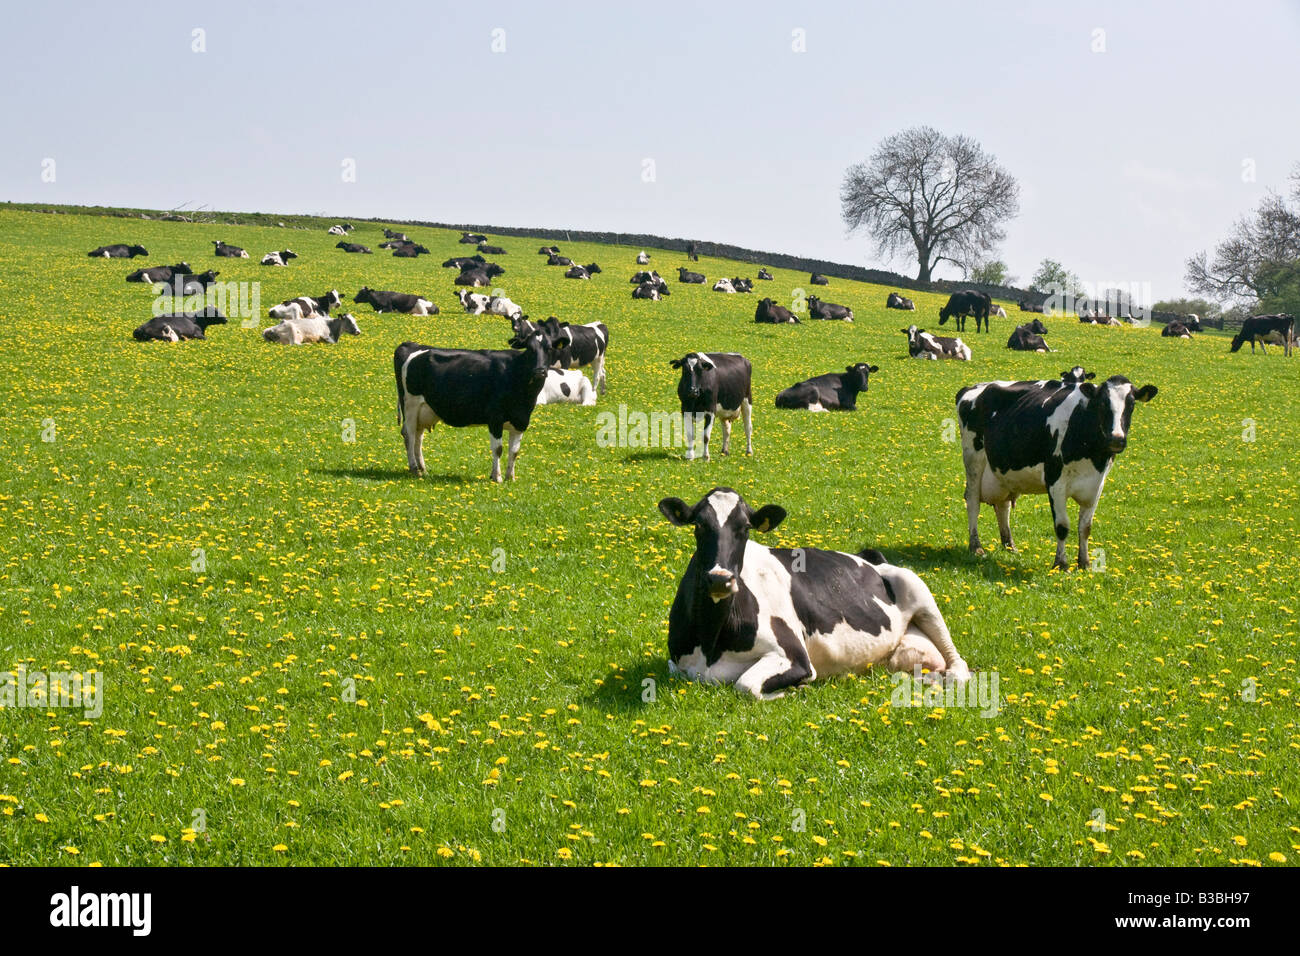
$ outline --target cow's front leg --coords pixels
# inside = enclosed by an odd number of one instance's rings
[[[1056,538],[1056,555],[1053,568],[1063,570],[1070,570],[1066,560],[1066,539],[1069,533],[1069,520],[1067,506],[1068,499],[1063,490],[1063,485],[1058,484],[1049,488],[1048,492]]]
[[[501,426],[490,427],[490,445],[492,457],[492,467],[490,480],[497,483],[502,483],[500,460],[503,446]]]
[[[714,414],[705,412],[702,430],[703,436],[703,457],[706,462],[711,461],[709,449],[710,439],[715,417]]]
[[[1009,498],[993,505],[997,517],[1002,547],[1009,551],[1016,551],[1012,538],[1010,523],[1010,515],[1013,501]]]
[[[521,443],[523,432],[515,429],[513,425],[510,427],[507,465],[505,475],[506,480],[515,480],[515,465]]]
[[[984,556],[985,552],[981,545],[978,528],[978,521],[981,504],[980,490],[982,482],[983,469],[977,463],[968,463],[966,467],[966,478],[965,499],[968,518],[969,550],[975,555]]]
[[[747,669],[736,682],[735,686],[761,700],[772,700],[783,696],[786,690],[815,679],[815,670],[806,657],[800,661],[793,661],[781,651],[767,653]]]
[[[1078,534],[1078,566],[1080,570],[1088,570],[1091,566],[1089,550],[1089,540],[1093,517],[1099,501],[1101,489],[1099,486],[1097,496],[1089,503],[1080,503],[1079,525]]]
[[[747,399],[742,401],[741,411],[747,447],[745,453],[752,456],[754,452],[752,440],[752,403]]]

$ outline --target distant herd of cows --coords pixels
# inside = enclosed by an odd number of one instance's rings
[[[963,681],[971,675],[926,584],[912,571],[892,565],[874,548],[856,554],[810,549],[769,548],[750,540],[750,532],[770,532],[787,514],[778,504],[754,508],[730,488],[714,488],[693,506],[673,497],[658,502],[661,513],[674,525],[694,528],[696,548],[678,588],[669,619],[669,666],[692,679],[730,684],[765,700],[815,679],[883,664],[891,671],[928,672],[925,679]],[[1014,551],[1009,515],[1018,496],[1048,495],[1056,541],[1054,568],[1067,569],[1068,500],[1079,505],[1077,566],[1087,568],[1091,523],[1113,460],[1127,445],[1133,409],[1158,394],[1155,385],[1136,386],[1120,374],[1096,383],[1094,373],[1076,365],[1054,380],[978,383],[957,392],[956,411],[961,433],[970,551],[984,555],[976,522],[983,503],[993,506],[1003,547]],[[465,232],[459,242],[477,246],[476,255],[449,259],[443,265],[457,270],[458,299],[468,313],[501,315],[512,323],[508,350],[449,349],[404,342],[394,350],[397,410],[411,474],[424,475],[423,435],[441,422],[453,427],[487,426],[495,481],[514,477],[520,445],[535,406],[557,401],[591,405],[606,389],[605,361],[610,335],[605,323],[534,322],[509,298],[468,291],[488,285],[505,270],[485,256],[506,254],[483,235]],[[737,352],[691,352],[674,360],[688,461],[695,456],[695,426],[701,424],[704,460],[709,460],[713,423],[723,422],[723,454],[729,453],[732,424],[742,421],[748,455],[753,453],[752,363]],[[268,311],[279,323],[262,332],[268,343],[332,342],[361,332],[352,314],[330,315],[343,304],[337,289],[287,300]],[[795,384],[776,395],[778,408],[852,411],[878,367],[860,363]],[[134,331],[137,341],[203,339],[207,328],[228,321],[216,308],[156,316]],[[939,313],[940,326],[951,319],[959,333],[973,317],[977,334],[1007,313],[982,292],[954,292]],[[1248,318],[1230,346],[1280,344],[1289,356],[1296,332],[1293,316],[1277,315]],[[197,274],[184,262],[132,272],[127,281],[171,284],[177,294],[191,295],[216,283],[217,271]],[[934,335],[913,324],[903,329],[911,358],[971,360],[971,348],[960,339]],[[352,299],[380,311],[433,316],[439,309],[428,297],[363,288]],[[1046,324],[1036,318],[1014,329],[1007,348],[1047,353]],[[656,271],[639,271],[632,276],[633,298],[657,300],[671,291]],[[575,264],[552,245],[537,250],[570,278],[591,280],[601,267]],[[764,297],[755,308],[755,323],[798,323],[793,312]],[[429,249],[387,228],[382,246],[401,258],[427,254]],[[808,315],[814,319],[853,321],[853,310],[809,296]],[[149,255],[142,246],[119,244],[93,250],[91,257],[130,258]],[[1187,337],[1201,329],[1198,317],[1189,316],[1165,326],[1164,336]],[[712,285],[720,293],[752,293],[753,280],[729,277]],[[298,256],[282,249],[260,259],[265,266],[284,266]],[[914,302],[891,291],[885,307],[915,312]],[[215,256],[248,258],[246,250],[217,241]],[[679,283],[703,285],[706,276],[680,267]],[[370,254],[365,245],[340,240],[336,247],[348,253]],[[1119,325],[1114,317],[1089,312],[1080,321]],[[328,232],[346,236],[353,227],[338,224]],[[809,284],[827,286],[826,277],[813,273]],[[1022,302],[1021,311],[1042,312]],[[774,278],[762,268],[758,280]]]

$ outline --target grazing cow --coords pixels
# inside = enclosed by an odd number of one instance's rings
[[[698,261],[699,257],[697,243],[693,240],[688,242],[686,248],[686,254],[691,261]]]
[[[687,284],[703,284],[705,281],[705,275],[690,271],[683,267],[679,267],[679,282]]]
[[[559,256],[559,250],[558,246],[550,245],[552,246],[544,246],[538,249],[538,255],[555,256]]]
[[[913,358],[934,360],[951,359],[970,361],[972,354],[971,349],[959,338],[950,338],[933,335],[913,325],[900,331],[907,335],[909,356]]]
[[[896,292],[892,292],[887,296],[886,308],[911,311],[915,311],[915,305],[913,300],[904,297],[900,294]]]
[[[575,265],[571,258],[557,254],[552,254],[548,257],[547,266],[563,266],[567,267]]]
[[[133,337],[138,341],[164,341],[175,342],[186,339],[206,339],[205,329],[213,325],[226,324],[228,320],[217,308],[210,306],[196,312],[187,312],[162,315],[152,318],[134,330]]]
[[[298,257],[296,253],[286,249],[278,252],[267,253],[260,261],[260,264],[264,266],[285,266],[289,261]]]
[[[1093,516],[1114,459],[1126,447],[1134,403],[1148,401],[1158,393],[1154,385],[1135,388],[1127,378],[1116,375],[1099,385],[1088,381],[985,382],[959,390],[956,405],[961,429],[970,551],[983,555],[977,530],[981,503],[991,503],[997,516],[1002,546],[1014,551],[1009,516],[1016,499],[1023,494],[1048,494],[1057,543],[1054,567],[1066,570],[1066,540],[1069,530],[1067,503],[1072,497],[1079,505],[1078,568],[1089,567],[1088,542]]]
[[[771,298],[763,298],[758,303],[755,313],[755,322],[762,324],[799,324],[797,317],[788,309],[777,304]]]
[[[502,247],[490,245],[485,242],[478,244],[478,250],[480,254],[507,254],[507,251]]]
[[[467,313],[478,315],[486,313],[491,297],[480,293],[472,293],[462,288],[455,293]]]
[[[152,284],[169,281],[175,276],[192,274],[192,270],[188,263],[182,262],[171,266],[158,266],[136,270],[126,276],[125,281],[130,282],[143,282]]]
[[[590,279],[592,275],[600,273],[602,271],[598,265],[594,262],[585,266],[575,264],[568,269],[565,274],[565,278],[576,279]]]
[[[730,685],[759,699],[771,700],[802,684],[841,673],[859,673],[881,664],[893,672],[917,673],[928,669],[927,680],[968,681],[971,673],[954,644],[932,592],[914,572],[889,564],[879,552],[869,548],[857,555],[811,548],[769,548],[749,540],[750,531],[772,531],[787,515],[785,508],[770,504],[756,510],[731,489],[718,486],[692,507],[674,496],[659,501],[659,510],[673,525],[694,529],[696,545],[670,609],[668,643],[670,670],[692,680]]]
[[[1161,333],[1162,337],[1177,337],[1187,339],[1191,339],[1191,331],[1180,321],[1176,319],[1167,323],[1163,328]]]
[[[765,268],[760,268],[756,277],[760,280],[774,280],[774,276]]]
[[[596,392],[588,379],[578,369],[560,370],[552,368],[548,370],[546,381],[536,400],[536,405],[571,403],[586,406],[593,406],[597,404]]]
[[[731,281],[725,278],[720,278],[715,283],[711,289],[716,292],[733,293],[736,291]]]
[[[276,319],[288,319],[303,318],[315,315],[328,316],[330,308],[341,305],[342,300],[337,290],[331,290],[320,297],[301,296],[284,302],[268,310],[269,317]]]
[[[546,330],[557,351],[556,368],[563,369],[591,366],[593,383],[601,394],[606,393],[606,373],[605,366],[608,341],[608,329],[603,323],[597,322],[578,326],[562,323],[556,317],[552,316],[538,326]],[[526,316],[521,315],[511,320],[517,335],[526,330],[527,325]]]
[[[953,293],[946,304],[939,312],[939,325],[944,325],[950,318],[954,318],[958,332],[964,332],[967,316],[973,316],[976,321],[976,332],[979,333],[983,323],[983,331],[989,331],[989,316],[992,305],[990,296],[974,290],[966,290]]]
[[[248,253],[243,249],[239,247],[227,244],[221,241],[213,241],[215,256],[219,257],[238,258],[249,258]]]
[[[810,284],[814,285],[825,286],[829,285],[829,279],[823,275],[813,272],[810,276]]]
[[[650,260],[649,255],[645,251],[641,251],[636,258],[636,263],[640,265],[648,264]]]
[[[841,305],[825,302],[816,296],[809,296],[807,301],[809,308],[809,315],[811,319],[854,321],[854,316],[852,310]]]
[[[307,317],[286,319],[275,326],[265,329],[262,335],[267,342],[293,345],[323,342],[331,344],[337,343],[342,335],[360,335],[361,331],[354,317],[349,312],[335,318],[317,315]]]
[[[694,459],[694,429],[696,418],[702,416],[703,454],[705,462],[710,460],[709,444],[715,418],[722,420],[724,433],[722,453],[729,454],[732,423],[736,418],[742,418],[746,439],[746,454],[753,455],[752,430],[752,367],[748,359],[737,353],[708,353],[694,352],[671,362],[671,367],[682,370],[677,392],[681,403],[687,460]]]
[[[362,244],[341,241],[337,243],[335,248],[339,248],[348,253],[373,254],[371,249]]]
[[[1034,322],[1017,327],[1009,338],[1006,347],[1011,350],[1034,352],[1048,352],[1052,351],[1041,336],[1046,332],[1046,328],[1040,320],[1034,320]]]
[[[462,244],[470,244],[477,245],[488,241],[485,235],[466,232],[463,232],[459,242]]]
[[[556,347],[545,329],[536,328],[509,339],[510,350],[469,350],[433,348],[408,341],[398,346],[394,353],[398,413],[411,472],[420,477],[427,471],[422,452],[423,433],[442,421],[451,427],[488,426],[492,459],[491,481],[502,482],[500,464],[503,430],[509,429],[509,448],[505,480],[514,480],[516,459],[539,394],[556,359]]]
[[[112,244],[113,245],[102,246],[88,253],[88,257],[117,258],[133,258],[137,256],[149,256],[148,251],[142,245]]]
[[[327,230],[327,234],[343,236],[353,231],[354,226],[345,223],[332,226]]]
[[[1290,356],[1295,337],[1295,320],[1293,316],[1285,314],[1276,314],[1249,317],[1243,321],[1242,327],[1232,340],[1230,351],[1236,353],[1248,340],[1254,353],[1256,341],[1267,355],[1266,344],[1283,345],[1285,356]]]
[[[433,302],[419,295],[377,290],[373,290],[364,286],[354,297],[354,303],[369,303],[377,313],[401,313],[421,316],[439,314],[439,309]]]
[[[858,363],[847,367],[845,373],[831,373],[815,377],[796,384],[778,393],[775,400],[776,407],[788,409],[804,409],[815,412],[836,410],[855,411],[858,394],[868,392],[870,374],[878,372],[878,367],[864,363]]]

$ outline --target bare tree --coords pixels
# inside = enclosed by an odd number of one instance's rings
[[[968,136],[946,136],[929,127],[915,127],[885,138],[869,161],[851,166],[846,172],[841,191],[842,217],[851,232],[863,229],[876,241],[879,256],[887,259],[913,249],[919,266],[918,281],[929,281],[935,267],[944,259],[966,268],[993,250],[1006,236],[1000,225],[1018,213],[1018,186],[1014,178]]]
[[[1272,287],[1279,268],[1300,259],[1300,213],[1289,207],[1283,197],[1270,193],[1251,216],[1238,220],[1228,238],[1215,247],[1212,260],[1204,250],[1187,260],[1186,281],[1192,290],[1218,300],[1231,300],[1241,303],[1258,301],[1277,291]],[[1300,163],[1292,175],[1294,198],[1300,203]]]

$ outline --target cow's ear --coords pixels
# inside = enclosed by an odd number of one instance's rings
[[[1134,394],[1135,400],[1141,402],[1147,402],[1154,397],[1158,392],[1157,386],[1151,385],[1146,385],[1139,389]]]
[[[681,367],[684,361],[680,359],[675,359],[670,361],[670,367],[677,369]]]
[[[658,503],[659,510],[671,523],[677,526],[684,526],[692,523],[691,510],[684,501],[676,497],[666,497]]]
[[[870,373],[874,374],[878,372],[879,368],[873,365],[868,367]]]
[[[752,513],[751,524],[755,531],[766,532],[773,530],[785,519],[787,512],[784,508],[778,505],[766,505]]]

